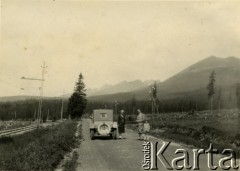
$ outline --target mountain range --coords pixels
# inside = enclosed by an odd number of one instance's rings
[[[207,92],[206,87],[209,81],[209,76],[212,71],[215,71],[215,78],[216,80],[215,85],[216,91],[222,90],[223,96],[229,96],[229,94],[233,94],[237,83],[240,83],[240,59],[235,57],[229,57],[223,58],[212,56],[210,56],[190,66],[178,73],[173,76],[162,82],[158,80],[155,82],[157,83],[158,97],[160,99],[171,99],[182,98],[187,95],[198,96],[206,96]],[[149,93],[150,87],[155,81],[153,80],[144,81],[138,80],[132,81],[123,81],[117,84],[111,85],[105,85],[98,89],[87,89],[87,95],[89,101],[95,101],[110,102],[118,100],[119,101],[129,101],[133,96],[137,99],[142,100],[149,100]],[[11,97],[0,97],[0,101],[7,101],[22,100],[31,98],[36,98],[38,97],[26,96],[13,96]],[[60,97],[68,98],[72,94],[66,94]]]
[[[215,89],[222,89],[226,97],[227,94],[234,93],[236,84],[240,82],[240,59],[235,57],[220,58],[220,57],[211,56],[190,66],[182,71],[178,73],[166,80],[162,82],[157,83],[158,95],[158,99],[170,99],[181,98],[187,94],[191,94],[195,95],[200,93],[202,96],[207,94],[207,90],[206,87],[209,81],[209,77],[212,71],[215,71],[215,78],[216,80],[215,85]],[[147,86],[133,91],[104,95],[93,96],[89,97],[89,100],[96,101],[111,101],[115,100],[124,101],[130,100],[133,96],[137,99],[142,100],[149,100],[149,91],[151,87]]]
[[[87,96],[94,96],[112,94],[118,93],[129,92],[144,88],[154,83],[155,81],[154,80],[140,81],[142,80],[136,80],[132,81],[123,81],[119,83],[112,85],[105,85],[98,89],[87,89],[87,93],[86,91]],[[156,82],[159,83],[161,82],[158,79]]]

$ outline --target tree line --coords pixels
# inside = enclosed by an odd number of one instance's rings
[[[232,91],[227,90],[227,91],[220,87],[216,87],[215,83],[215,79],[216,75],[214,71],[210,73],[208,84],[205,91],[199,92],[194,94],[192,93],[187,93],[183,94],[181,98],[169,99],[163,99],[159,100],[158,98],[154,96],[159,113],[180,112],[189,112],[207,110],[216,110],[237,108],[240,109],[240,84],[236,84],[231,90]],[[73,93],[69,99],[64,99],[63,114],[63,118],[67,118],[71,117],[72,119],[79,118],[85,113],[91,114],[94,109],[113,109],[114,113],[118,113],[121,109],[125,110],[127,114],[136,114],[136,109],[141,109],[145,113],[152,113],[152,100],[137,100],[134,96],[127,101],[123,102],[118,102],[114,101],[110,103],[108,102],[91,101],[87,101],[86,94],[84,79],[83,75],[80,73],[79,77],[75,85]],[[37,116],[38,109],[38,105],[39,101],[34,99],[30,100],[11,102],[4,102],[0,103],[0,120],[9,120],[13,119],[30,120],[35,120]],[[43,99],[42,120],[55,120],[60,119],[61,115],[62,99]],[[156,94],[157,90],[157,86],[154,86],[154,92],[150,92]]]
[[[37,114],[38,110],[39,100],[33,99],[29,100],[22,101],[8,102],[1,102],[0,105],[0,120],[27,120],[33,120],[33,121],[37,119]],[[60,99],[44,99],[43,101],[42,116],[42,120],[47,120],[45,119],[54,120],[60,119],[62,100]],[[65,118],[68,117],[67,112],[68,99],[64,100],[64,108],[63,106],[64,111],[63,113]]]

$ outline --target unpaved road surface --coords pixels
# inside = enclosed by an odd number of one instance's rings
[[[77,151],[79,155],[77,171],[139,171],[143,170],[142,165],[143,157],[144,155],[142,151],[143,149],[143,141],[137,140],[138,134],[134,131],[127,129],[124,136],[126,139],[113,140],[109,138],[100,138],[93,140],[90,139],[89,130],[89,120],[83,120],[82,122],[83,136],[84,140]],[[175,154],[176,149],[183,148],[188,150],[190,158],[190,164],[193,164],[192,150],[180,145],[175,143],[171,143],[164,154],[165,157],[170,161],[180,155]],[[207,156],[200,156],[200,171],[206,171],[210,170],[207,166]],[[163,171],[168,170],[160,163],[162,162],[158,161],[158,170]],[[150,141],[154,142],[157,141],[159,142],[159,149],[163,141],[155,138],[151,136]],[[214,156],[214,164],[218,165],[217,164],[221,156]],[[222,170],[221,168],[216,170]]]

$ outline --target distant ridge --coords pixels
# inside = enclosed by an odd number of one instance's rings
[[[120,93],[129,92],[136,90],[144,88],[147,86],[148,86],[154,82],[154,80],[149,80],[143,81],[139,80],[135,80],[133,81],[123,81],[119,83],[111,85],[105,85],[103,86],[99,89],[87,89],[87,93],[86,91],[87,96],[96,96],[106,94],[112,94],[122,92]],[[39,96],[34,96],[21,95],[17,96],[12,96],[0,97],[0,102],[12,101],[16,101],[34,99],[39,99]],[[69,94],[64,94],[58,97],[44,97],[45,99],[58,98],[64,98],[66,99],[70,97],[72,93],[67,93]],[[159,83],[160,81],[158,80],[157,82]]]
[[[210,73],[214,70],[216,74],[216,89],[222,88],[225,92],[225,97],[230,92],[233,94],[235,90],[234,89],[236,84],[240,82],[240,59],[232,56],[226,58],[222,58],[214,56],[209,57],[204,59],[190,66],[178,73],[163,82],[157,84],[158,92],[158,97],[161,99],[169,99],[180,98],[189,94],[194,94],[194,92],[198,92],[201,95],[205,97],[206,95],[206,85],[207,85]],[[144,86],[146,87],[140,89],[129,92],[119,93],[115,93],[111,95],[105,95],[89,97],[89,100],[93,100],[102,101],[106,100],[108,101],[112,99],[121,99],[122,101],[126,101],[131,99],[134,94],[135,98],[142,100],[149,100],[149,86]]]
[[[152,80],[142,81],[138,79],[139,80],[129,81],[123,81],[119,83],[112,85],[105,85],[101,88],[92,92],[87,91],[87,95],[89,96],[104,95],[110,94],[119,93],[129,92],[144,88],[154,83],[154,80]],[[160,82],[159,80],[156,82]]]
[[[8,96],[0,97],[0,102],[9,102],[20,101],[33,99],[35,100],[39,99],[39,96],[30,96],[24,95],[21,95],[17,96]],[[60,97],[43,97],[43,99],[55,99]]]

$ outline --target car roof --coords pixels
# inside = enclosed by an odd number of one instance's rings
[[[109,112],[114,110],[111,109],[96,109],[92,111],[96,112],[94,111],[99,112],[105,112],[103,111]]]

